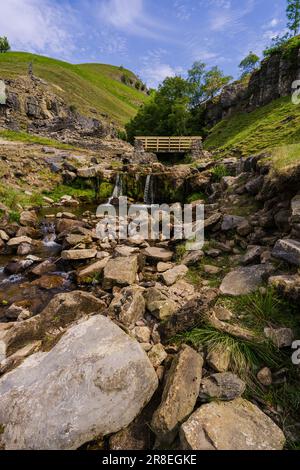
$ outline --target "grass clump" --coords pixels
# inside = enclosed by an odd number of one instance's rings
[[[175,342],[184,343],[188,343],[197,348],[201,346],[206,348],[207,352],[228,353],[230,357],[230,370],[247,381],[253,382],[255,379],[255,374],[261,365],[267,366],[273,368],[279,367],[281,363],[280,355],[274,346],[267,341],[262,341],[252,342],[232,336],[228,333],[222,332],[210,326],[204,325],[189,332],[184,333],[174,338]]]
[[[78,182],[78,183],[73,186],[67,185],[60,185],[56,186],[53,190],[49,191],[45,191],[43,194],[48,197],[54,200],[54,202],[59,202],[62,197],[66,195],[74,197],[76,199],[83,199],[89,202],[95,201],[95,190],[90,187],[86,187]]]
[[[194,192],[196,193],[192,193],[187,199],[187,203],[190,204],[196,201],[201,200],[205,201],[207,200],[207,196],[202,192]]]
[[[212,172],[211,170],[212,180],[214,182],[220,182],[223,177],[230,176],[230,174],[226,166],[222,164],[220,164],[213,168]]]

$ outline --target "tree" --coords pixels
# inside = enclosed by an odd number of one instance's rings
[[[11,49],[10,46],[10,45],[6,36],[2,37],[0,37],[0,53],[4,53],[9,51]]]
[[[288,21],[287,26],[288,27],[290,31],[292,31],[295,37],[298,33],[300,25],[300,0],[287,0],[287,5],[286,12]]]
[[[204,77],[203,92],[203,96],[206,101],[214,97],[219,94],[226,85],[232,80],[232,76],[225,76],[221,70],[216,66],[210,70],[205,73]]]
[[[203,97],[203,80],[204,80],[206,64],[200,61],[196,61],[188,72],[188,80],[191,85],[193,89],[193,93],[191,99],[191,107],[195,107],[202,103]]]
[[[256,54],[251,51],[250,52],[241,62],[239,66],[242,72],[242,77],[244,77],[253,72],[258,64],[260,59],[259,58]]]

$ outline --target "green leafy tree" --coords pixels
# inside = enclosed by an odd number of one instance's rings
[[[300,0],[287,0],[287,5],[286,12],[288,21],[287,25],[289,29],[293,34],[295,36],[297,35],[299,30],[300,24]]]
[[[205,76],[205,72],[206,64],[200,61],[196,61],[188,72],[188,80],[192,87],[192,91],[191,104],[192,107],[198,106],[202,102],[204,93],[203,86],[203,81]]]
[[[259,58],[256,54],[251,51],[250,52],[241,62],[239,66],[242,72],[242,77],[244,77],[253,72],[256,68],[258,64],[260,59]]]
[[[132,143],[134,136],[143,135],[160,135],[164,136],[175,135],[188,135],[189,131],[190,111],[190,101],[193,91],[191,83],[179,76],[165,79],[156,92],[152,92],[150,100],[145,105],[141,107],[138,113],[126,126],[128,138]]]
[[[203,92],[203,96],[206,101],[213,98],[218,95],[227,84],[232,80],[232,76],[225,76],[223,72],[216,66],[210,70],[205,73],[204,77]]]
[[[0,53],[4,53],[9,51],[11,49],[10,46],[9,42],[6,36],[2,37],[0,37]]]

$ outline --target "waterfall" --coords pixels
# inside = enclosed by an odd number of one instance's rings
[[[144,203],[147,205],[151,205],[154,203],[154,199],[153,180],[152,175],[147,175],[144,193]]]
[[[110,199],[109,200],[109,204],[115,199],[120,198],[123,194],[123,185],[122,178],[120,174],[117,174],[116,182],[113,193]]]
[[[45,222],[45,221],[41,223],[41,230],[44,236],[43,238],[43,242],[44,246],[51,248],[57,248],[57,249],[61,246],[55,242],[57,236],[55,230],[55,224],[52,222]]]

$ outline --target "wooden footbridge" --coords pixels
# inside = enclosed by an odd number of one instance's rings
[[[173,137],[151,136],[141,136],[135,138],[135,144],[136,148],[140,148],[147,152],[158,153],[186,153],[192,151],[196,148],[202,148],[202,138],[199,136],[188,137],[184,136]]]

